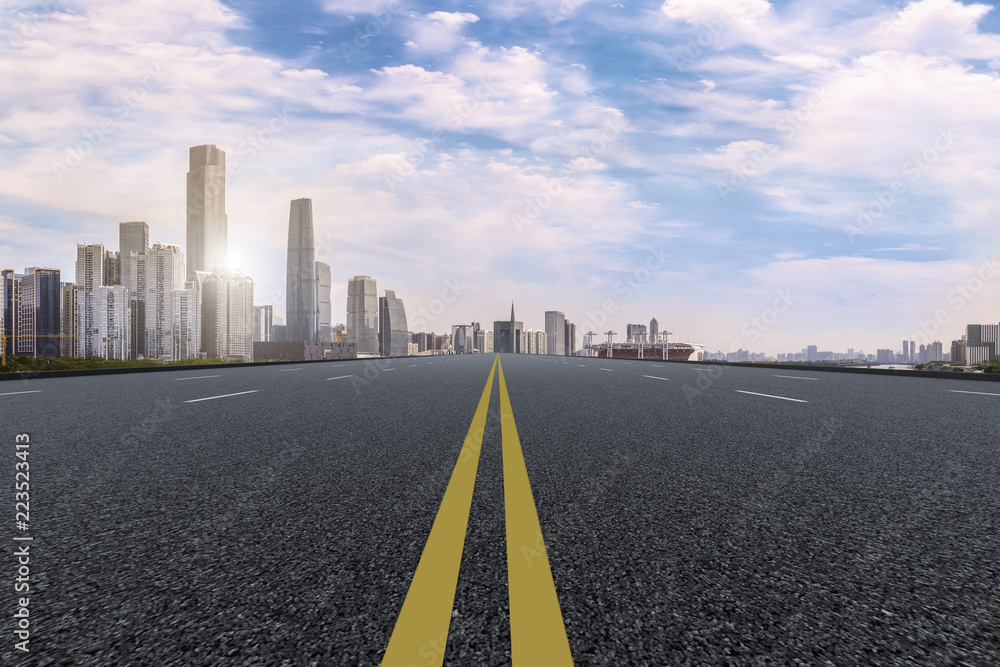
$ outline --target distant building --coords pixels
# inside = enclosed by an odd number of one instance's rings
[[[951,361],[962,364],[966,364],[965,347],[965,340],[953,340],[951,344]]]
[[[998,342],[1000,342],[1000,325],[969,324],[966,328],[966,343],[965,348],[966,364],[973,365],[987,362],[998,357]]]
[[[273,337],[273,305],[254,306],[254,342],[271,342]]]
[[[566,349],[565,354],[569,356],[575,356],[576,352],[577,335],[576,330],[576,325],[569,321],[565,321],[565,333]]]
[[[87,336],[91,342],[92,352],[86,356],[97,356],[113,360],[126,360],[130,358],[131,318],[128,289],[123,285],[97,287],[93,297],[94,305],[94,331]]]
[[[202,307],[202,346],[208,358],[253,361],[253,281],[239,271],[218,268],[210,273],[198,272],[196,276]]]
[[[130,330],[131,338],[129,342],[130,358],[149,358],[157,356],[147,351],[147,327],[146,306],[150,291],[156,291],[156,276],[154,272],[151,280],[146,265],[150,249],[148,223],[141,221],[119,223],[118,281],[104,283],[108,285],[123,285],[129,288]],[[106,261],[105,274],[108,273]],[[154,327],[153,335],[157,334]]]
[[[105,251],[102,243],[94,244],[78,244],[75,270],[78,293],[77,302],[77,357],[104,356],[107,348],[101,341],[97,300],[97,290],[103,286]]]
[[[187,228],[186,232],[187,280],[196,279],[196,272],[212,273],[215,269],[228,266],[228,218],[226,213],[225,184],[226,171],[225,152],[212,145],[202,145],[189,148],[189,171],[187,175]]]
[[[316,270],[312,205],[311,199],[304,198],[291,201],[288,229],[286,283],[286,335],[290,341],[307,341],[314,342],[318,340],[318,318],[319,300],[317,294],[318,284]]]
[[[117,285],[121,284],[121,274],[120,253],[115,251],[106,250],[104,254],[103,273],[103,285]]]
[[[545,323],[546,345],[547,354],[558,355],[562,355],[566,354],[565,326],[565,316],[563,312],[557,311],[545,311]]]
[[[178,246],[157,243],[143,255],[133,255],[145,271],[145,282],[144,298],[132,299],[133,308],[141,304],[143,319],[142,335],[145,339],[141,349],[143,356],[149,359],[171,360],[175,358],[173,350],[175,317],[174,312],[174,295],[175,291],[184,289],[185,275],[184,258]]]
[[[60,356],[67,357],[75,357],[77,353],[77,327],[78,291],[74,283],[61,283],[60,326]]]
[[[650,322],[649,327],[649,341],[654,344],[659,342],[659,327],[657,319],[653,318]]]
[[[408,355],[409,349],[410,336],[407,330],[407,321],[402,300],[396,297],[394,291],[385,290],[385,295],[379,299],[379,352],[382,356],[399,357]]]
[[[347,317],[347,330],[348,342],[354,344],[358,355],[375,355],[379,354],[378,330],[379,314],[376,281],[368,275],[353,277],[348,284]]]
[[[629,324],[627,327],[627,342],[638,343],[647,343],[647,329],[646,325],[640,324]]]
[[[330,265],[320,261],[315,262],[317,281],[317,287],[318,333],[317,340],[321,342],[333,341],[331,328],[332,318],[331,289],[331,270]]]
[[[501,321],[495,321],[493,331],[493,345],[495,353],[513,353],[518,354],[522,353],[523,323],[515,320],[514,307],[512,303],[510,320]]]
[[[60,355],[60,306],[61,294],[59,269],[31,267],[26,269],[24,274],[18,275],[11,270],[4,270],[2,274],[3,296],[2,317],[3,327],[6,337],[6,353],[11,356],[29,355],[34,356],[56,357]]]
[[[194,359],[206,356],[202,351],[201,338],[202,329],[201,322],[201,294],[196,281],[189,281],[183,289],[175,290],[171,293],[172,305],[171,313],[172,319],[172,360],[177,361],[187,359]]]

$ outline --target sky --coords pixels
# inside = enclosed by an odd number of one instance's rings
[[[545,310],[560,310],[584,333],[614,331],[623,340],[626,325],[658,319],[661,329],[713,351],[796,352],[810,344],[831,351],[901,349],[903,340],[951,342],[971,323],[1000,322],[1000,15],[994,4],[933,0],[915,2],[716,0],[606,3],[600,0],[501,0],[489,3],[329,0],[274,3],[261,0],[0,1],[0,269],[52,265],[73,281],[76,243],[100,243],[118,249],[118,221],[147,220],[152,241],[185,246],[185,194],[189,147],[212,143],[226,151],[230,264],[255,280],[255,301],[283,314],[289,201],[312,198],[318,259],[332,265],[334,322],[345,321],[347,280],[369,274],[404,301],[411,331],[450,332],[451,325],[509,318],[511,299],[526,328],[543,329]]]

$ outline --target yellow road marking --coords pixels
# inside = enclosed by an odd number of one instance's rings
[[[409,667],[413,665],[442,665],[454,601],[488,410],[495,373],[499,361],[496,357],[491,371],[426,543],[381,664],[385,667]]]
[[[506,528],[512,666],[535,665],[546,667],[573,666],[573,661],[528,476],[501,364],[499,373]]]

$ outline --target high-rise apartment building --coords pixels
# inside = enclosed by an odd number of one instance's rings
[[[79,292],[73,283],[61,283],[60,326],[60,356],[67,357],[75,357],[77,353],[77,322],[78,296]]]
[[[103,286],[105,250],[102,243],[94,244],[77,244],[76,277],[75,283],[78,290],[77,323],[77,357],[103,356],[106,349],[101,340],[96,298],[98,289]]]
[[[189,157],[189,171],[187,175],[187,226],[186,243],[188,280],[194,279],[197,271],[211,273],[217,268],[228,267],[228,221],[225,202],[225,152],[212,145],[202,145],[190,148]]]
[[[93,296],[94,333],[87,332],[92,349],[86,356],[92,355],[115,360],[125,360],[130,358],[131,318],[128,287],[120,285],[114,286],[98,286]]]
[[[157,243],[145,254],[133,256],[139,260],[145,272],[143,298],[132,299],[133,307],[138,303],[142,304],[143,325],[142,332],[144,339],[142,346],[144,358],[170,360],[174,357],[173,349],[174,305],[173,292],[183,289],[185,273],[183,256],[178,246]]]
[[[565,333],[565,316],[563,312],[557,311],[545,311],[545,320],[546,348],[548,354],[559,355],[564,355],[566,350]]]
[[[322,261],[315,262],[317,285],[317,299],[318,335],[317,340],[321,342],[329,342],[333,340],[331,327],[332,323],[331,281],[331,267]]]
[[[199,358],[202,356],[201,336],[202,331],[201,322],[201,295],[197,281],[189,281],[184,288],[172,291],[172,357],[174,361]]]
[[[121,267],[120,252],[114,251],[106,250],[104,254],[103,275],[103,285],[117,285],[122,284],[121,275]]]
[[[286,336],[289,341],[314,342],[318,340],[318,302],[313,220],[311,199],[304,198],[291,201],[289,218],[286,273]]]
[[[385,296],[379,298],[379,353],[383,356],[407,356],[410,337],[408,332],[405,311],[402,300],[396,297],[394,291],[385,290]]]
[[[218,268],[211,273],[198,272],[196,276],[202,306],[201,343],[208,358],[217,358],[225,360],[240,360],[248,362],[253,361],[253,281],[239,271]]]
[[[369,276],[363,275],[353,277],[348,283],[347,317],[347,325],[348,344],[354,343],[358,355],[379,355],[378,327],[379,317],[379,303],[377,293],[376,280]]]

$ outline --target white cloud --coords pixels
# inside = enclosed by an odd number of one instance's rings
[[[479,17],[470,13],[454,13],[438,11],[423,16],[419,16],[412,19],[409,25],[413,39],[406,43],[410,48],[425,52],[450,52],[461,42],[462,37],[461,33],[464,26],[479,21]]]

